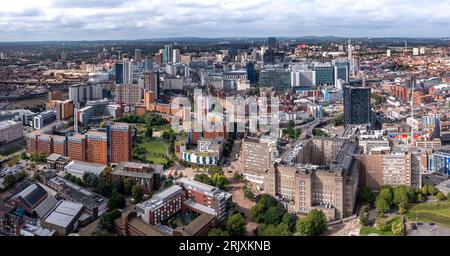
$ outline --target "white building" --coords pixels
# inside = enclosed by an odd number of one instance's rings
[[[22,123],[9,120],[5,121],[0,122],[0,145],[3,145],[11,142],[21,138],[23,137],[23,127]]]

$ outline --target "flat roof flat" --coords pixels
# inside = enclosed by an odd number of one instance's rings
[[[60,201],[50,213],[50,214],[45,217],[44,222],[67,228],[70,224],[77,216],[83,208],[83,205],[81,204],[63,200],[64,201]]]

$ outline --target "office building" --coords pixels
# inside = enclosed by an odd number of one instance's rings
[[[153,62],[154,62],[153,58],[149,57],[145,57],[144,64],[144,71],[149,71],[153,70]]]
[[[57,119],[58,120],[67,120],[73,117],[74,109],[73,101],[69,99],[70,100],[60,101],[59,100],[53,101],[50,103],[54,105],[54,110],[56,111]]]
[[[244,175],[246,179],[255,183],[259,184],[263,184],[263,174],[269,169],[274,168],[272,163],[278,153],[277,150],[277,142],[273,140],[269,140],[258,138],[252,137],[248,137],[242,140],[242,155],[241,160],[243,164],[244,168]]]
[[[291,86],[294,87],[310,87],[315,86],[316,82],[315,81],[315,71],[311,70],[293,70],[295,71],[291,71]]]
[[[0,121],[0,146],[2,146],[19,139],[23,138],[23,124],[20,122],[16,122],[9,120],[5,121]]]
[[[336,85],[338,84],[338,80],[341,80],[347,83],[348,81],[349,83],[350,73],[350,66],[348,61],[346,60],[335,60],[333,64],[335,69],[334,72],[335,78],[334,85]]]
[[[86,101],[95,100],[99,100],[103,98],[103,93],[102,88],[100,84],[77,84],[75,85],[71,85],[69,88],[69,99],[72,100],[73,104],[75,108],[80,108],[80,106],[88,102]]]
[[[57,115],[56,111],[52,110],[47,110],[49,111],[45,111],[34,117],[34,129],[40,129],[49,125],[57,121]]]
[[[110,102],[107,98],[102,100],[89,101],[86,103],[86,107],[77,110],[77,123],[81,124],[85,126],[88,126],[92,124],[99,124],[103,121],[122,117],[122,110],[121,105],[115,104],[114,102]]]
[[[133,84],[133,62],[126,59],[124,59],[123,62],[123,84],[125,85],[129,85]]]
[[[164,51],[163,62],[166,63],[172,62],[173,58],[173,49],[172,45],[165,45],[164,47]]]
[[[282,90],[287,89],[291,87],[291,72],[283,69],[268,69],[264,70],[260,71],[259,81],[259,85],[262,87],[270,87],[275,89],[276,90]]]
[[[268,37],[268,47],[275,50],[276,52],[278,49],[278,43],[276,38],[274,37]]]
[[[152,194],[153,190],[153,186],[154,178],[155,174],[160,174],[163,170],[164,167],[161,165],[155,165],[147,164],[132,162],[122,162],[116,166],[112,172],[112,177],[119,179],[131,178],[134,182],[134,184],[140,185],[143,191],[143,194],[148,196]]]
[[[132,106],[140,103],[142,98],[142,89],[139,85],[135,84],[117,84],[115,87],[115,100],[116,104],[122,104],[126,106]]]
[[[123,84],[123,67],[124,67],[123,63],[116,63],[115,66],[115,79],[116,83],[121,84]]]
[[[412,186],[412,154],[407,149],[403,148],[377,147],[370,149],[367,154],[361,157],[362,169],[362,175],[365,185],[366,186],[372,189],[379,189],[382,185],[396,186],[401,185]]]
[[[249,81],[251,85],[253,85],[257,83],[257,76],[255,68],[255,63],[253,62],[248,62],[246,65],[246,70],[247,78]]]
[[[433,172],[447,176],[449,176],[450,174],[450,150],[446,149],[439,149],[432,154],[429,159],[429,170]]]
[[[313,69],[315,72],[315,84],[318,85],[334,85],[335,83],[335,67],[330,64],[318,64],[314,65]]]
[[[180,50],[178,49],[173,49],[172,58],[172,63],[180,63],[181,59]]]
[[[372,124],[371,94],[371,88],[361,87],[355,87],[345,86],[343,95],[344,99],[344,122],[346,125],[351,124]]]
[[[141,49],[135,49],[134,61],[136,62],[140,62],[142,59],[141,55],[142,51]]]

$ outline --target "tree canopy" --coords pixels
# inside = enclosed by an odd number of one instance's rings
[[[313,236],[318,235],[325,231],[327,228],[327,224],[326,217],[322,210],[314,209],[310,211],[306,217],[300,218],[297,221],[297,231],[300,235],[307,236]]]

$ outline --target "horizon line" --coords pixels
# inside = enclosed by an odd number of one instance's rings
[[[6,40],[4,41],[0,40],[0,43],[31,43],[54,42],[82,42],[121,41],[157,41],[172,40],[195,39],[207,39],[211,40],[230,39],[236,40],[251,39],[261,39],[271,37],[286,39],[324,39],[328,38],[341,39],[341,40],[348,39],[363,39],[367,40],[378,39],[414,39],[437,40],[450,40],[450,36],[438,37],[431,37],[409,36],[367,36],[352,36],[348,37],[344,36],[336,36],[332,35],[322,36],[309,35],[305,36],[270,36],[235,36],[213,37],[191,36],[165,37],[142,38],[142,39],[137,38],[135,39],[90,39],[68,40],[62,40],[58,39],[52,40],[51,39],[47,40]]]

